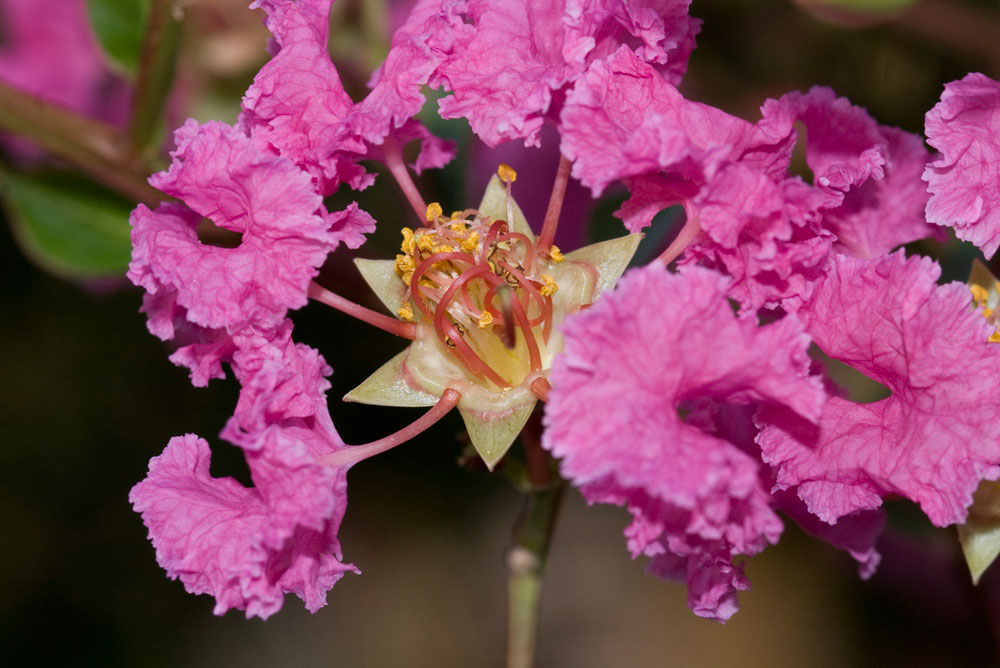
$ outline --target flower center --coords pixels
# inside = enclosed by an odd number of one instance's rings
[[[446,217],[437,203],[428,206],[426,226],[416,229],[404,228],[400,254],[396,258],[396,272],[408,288],[407,299],[398,314],[405,320],[421,319],[421,335],[431,335],[442,345],[474,376],[502,390],[520,384],[528,375],[540,372],[548,366],[554,318],[553,297],[559,289],[552,267],[564,260],[562,254],[554,246],[546,255],[540,255],[533,239],[527,234],[512,230],[506,220],[494,220],[474,209],[457,211]]]

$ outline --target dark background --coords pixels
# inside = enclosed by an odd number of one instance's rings
[[[348,575],[329,593],[330,606],[311,616],[293,596],[269,622],[211,615],[212,598],[187,594],[158,567],[144,527],[127,502],[128,492],[172,436],[192,431],[209,439],[215,452],[213,474],[246,476],[238,451],[216,437],[235,404],[238,386],[229,379],[198,390],[166,358],[170,349],[149,334],[138,311],[141,293],[121,280],[79,285],[50,276],[24,258],[6,226],[1,226],[0,245],[0,665],[135,666],[495,666],[503,664],[505,600],[504,552],[521,501],[500,478],[458,468],[460,420],[454,415],[421,437],[350,471],[350,505],[340,535],[347,559],[360,566],[363,576]],[[628,516],[617,508],[587,506],[571,491],[555,539],[543,598],[539,666],[980,666],[997,664],[1000,576],[989,572],[978,588],[971,587],[952,529],[936,530],[908,503],[889,504],[892,522],[881,544],[884,562],[870,582],[859,581],[850,558],[788,526],[780,544],[748,561],[753,590],[741,596],[742,610],[725,626],[696,618],[686,609],[684,585],[657,581],[628,557],[621,534]],[[764,98],[817,84],[828,84],[885,123],[919,133],[944,84],[974,69],[1000,78],[1000,13],[995,2],[926,2],[902,18],[865,28],[830,26],[786,2],[694,1],[691,13],[706,20],[683,88],[688,96],[753,120]],[[319,348],[335,370],[329,395],[335,423],[347,443],[365,443],[407,424],[421,412],[345,404],[338,399],[401,347],[402,342],[314,303],[295,315],[297,338]],[[476,203],[486,178],[501,158],[515,165],[529,219],[539,222],[557,155],[508,146],[494,154],[471,147],[462,122],[441,129],[463,140],[461,160],[443,172],[417,180],[428,200],[440,198],[446,211]],[[405,203],[388,178],[357,198],[380,222],[380,230],[360,254],[389,258],[409,217]],[[568,201],[562,240],[571,250],[582,238],[618,235],[614,193],[594,208],[578,188]],[[375,305],[355,275],[347,251],[332,256],[323,278],[351,299]],[[949,278],[964,278],[975,250],[953,243],[920,247],[943,258]],[[361,87],[364,65],[343,65],[347,86]],[[347,2],[337,21],[349,22],[357,7]],[[243,90],[253,73],[249,70],[233,89]]]

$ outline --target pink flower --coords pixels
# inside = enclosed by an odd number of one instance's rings
[[[923,175],[931,195],[925,211],[929,222],[954,228],[958,238],[970,241],[982,249],[988,258],[1000,247],[1000,142],[997,138],[1000,127],[1000,83],[978,73],[973,73],[960,80],[946,84],[940,101],[926,116],[927,141],[943,155],[928,165]]]
[[[234,607],[245,610],[247,615],[265,618],[280,609],[284,592],[295,592],[312,612],[325,605],[325,593],[345,572],[358,569],[343,563],[336,534],[346,506],[346,468],[321,465],[316,460],[345,447],[334,429],[326,407],[325,391],[330,387],[324,376],[332,372],[315,350],[291,340],[291,323],[287,321],[272,333],[234,336],[235,351],[228,359],[243,387],[235,416],[223,432],[224,437],[244,448],[255,487],[247,489],[231,478],[219,479],[210,477],[208,443],[191,434],[172,439],[163,454],[151,460],[148,478],[134,487],[129,498],[146,523],[160,563],[172,577],[179,577],[191,593],[208,593],[216,597],[216,615]]]
[[[569,95],[563,113],[563,152],[574,160],[573,173],[597,193],[614,181],[622,178],[632,195],[617,214],[633,232],[647,226],[658,211],[675,204],[684,205],[688,223],[669,259],[685,250],[684,262],[695,262],[725,271],[734,278],[729,292],[748,311],[779,306],[791,311],[810,298],[812,287],[825,271],[835,236],[840,252],[874,255],[933,232],[919,213],[924,196],[917,174],[926,156],[918,138],[891,128],[881,128],[863,111],[823,87],[765,102],[762,120],[754,124],[688,100],[625,47],[605,61],[594,63]],[[796,122],[803,122],[808,132],[806,160],[815,177],[812,185],[788,174]]]
[[[735,592],[750,586],[740,568],[731,564],[734,555],[759,553],[768,543],[776,542],[782,528],[760,479],[760,464],[739,447],[683,420],[678,413],[696,410],[699,401],[710,400],[740,404],[763,402],[787,407],[807,421],[818,418],[825,397],[817,378],[808,376],[807,337],[794,316],[765,327],[735,316],[724,297],[726,279],[710,271],[693,267],[676,276],[656,265],[626,274],[615,291],[564,325],[565,349],[553,366],[543,445],[562,460],[561,473],[579,487],[587,500],[627,506],[635,519],[627,531],[631,553],[651,556],[650,570],[662,576],[687,580],[690,591],[689,604],[696,613],[723,621],[736,612]]]
[[[963,284],[935,286],[940,270],[929,258],[906,258],[901,251],[887,257],[865,261],[837,255],[827,278],[821,283],[811,303],[800,311],[810,334],[824,352],[887,386],[893,395],[876,403],[858,404],[834,396],[827,401],[817,427],[781,415],[775,409],[766,409],[759,418],[767,424],[759,438],[765,460],[777,469],[777,489],[794,489],[812,513],[830,524],[857,510],[877,508],[888,494],[898,494],[918,502],[934,524],[941,526],[963,521],[979,480],[1000,478],[1000,402],[995,393],[995,371],[1000,363],[1000,348],[987,342],[992,330],[982,316],[969,307],[968,287]]]
[[[141,204],[132,214],[134,253],[128,277],[149,292],[144,303],[153,331],[162,338],[173,337],[172,323],[177,306],[184,308],[187,321],[206,328],[226,328],[233,332],[249,324],[270,328],[280,322],[288,311],[305,305],[308,285],[327,256],[342,240],[357,246],[375,222],[354,206],[334,214],[327,213],[309,175],[285,159],[258,151],[244,134],[219,122],[200,125],[191,120],[176,132],[177,147],[170,171],[152,176],[151,183],[166,193],[183,200],[188,206],[167,202],[152,212]],[[203,215],[218,226],[242,235],[237,248],[211,246],[198,241],[197,228]]]
[[[0,44],[0,79],[13,86],[45,100],[98,119],[113,123],[125,122],[129,95],[125,82],[111,73],[100,47],[91,31],[84,0],[57,0],[41,3],[30,0],[3,0],[0,8],[3,30],[3,40]]]
[[[685,69],[700,22],[687,16],[688,0],[645,0],[627,5],[597,0],[551,0],[544,2],[517,1],[500,4],[477,0],[462,3],[434,0],[419,2],[405,25],[395,35],[388,59],[373,80],[373,94],[361,104],[357,122],[372,142],[379,123],[397,125],[420,109],[425,99],[419,88],[426,84],[453,92],[439,102],[442,118],[467,118],[474,132],[490,147],[512,139],[524,139],[525,145],[538,145],[542,122],[557,119],[562,97],[589,64],[603,58],[623,42],[636,43],[636,54],[645,62],[653,63],[661,73],[677,84]]]

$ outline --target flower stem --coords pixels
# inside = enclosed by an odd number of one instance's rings
[[[26,137],[54,155],[64,159],[87,172],[97,180],[127,197],[154,207],[168,198],[147,184],[144,178],[149,172],[147,167],[126,154],[127,140],[117,128],[54,105],[0,82],[0,129]]]
[[[507,668],[530,668],[533,664],[540,607],[541,586],[548,553],[565,484],[560,480],[542,488],[535,488],[527,494],[524,507],[514,530],[514,543],[508,554],[508,641]]]
[[[414,183],[403,160],[402,150],[398,143],[393,137],[389,136],[385,140],[383,148],[386,165],[401,188],[408,202],[415,212],[422,226],[425,221],[427,206]]]
[[[540,253],[548,253],[553,243],[570,174],[571,162],[564,156],[560,156],[560,161],[541,232],[536,247]]]
[[[129,137],[132,150],[141,155],[151,151],[155,154],[160,140],[159,132],[165,104],[173,82],[177,55],[180,40],[182,11],[176,0],[153,0],[149,19],[143,39],[140,65],[133,99],[129,125]]]

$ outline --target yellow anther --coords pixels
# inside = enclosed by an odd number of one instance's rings
[[[435,232],[426,232],[416,238],[416,245],[421,251],[431,253],[435,245],[434,236],[435,238]]]
[[[561,262],[565,259],[563,254],[557,246],[552,245],[549,251],[549,255],[552,261],[557,263]]]
[[[480,329],[484,329],[490,326],[493,322],[493,318],[492,313],[488,311],[484,311],[479,316],[477,324]]]
[[[432,202],[427,207],[425,219],[429,223],[436,222],[439,217],[443,215],[443,210],[440,204],[436,202]]]
[[[985,307],[982,312],[982,315],[986,318],[990,318],[994,313],[994,309],[987,307]]]
[[[463,220],[463,222],[455,222],[449,225],[450,230],[457,233],[461,233],[466,231],[466,224]]]
[[[463,240],[460,245],[460,249],[464,252],[469,253],[473,253],[478,247],[480,236],[478,232],[472,232],[468,237]]]
[[[413,254],[415,250],[414,231],[408,227],[404,227],[401,231],[403,237],[403,241],[401,245],[401,249],[404,253]]]
[[[1000,332],[995,332],[988,338],[989,342],[996,343],[1000,343]]]
[[[558,287],[552,275],[545,274],[540,277],[544,284],[539,290],[540,294],[545,297],[551,296],[558,291]]]
[[[427,278],[422,277],[419,282],[419,286],[426,288],[433,289],[438,287],[434,282]]]
[[[449,253],[454,252],[452,246],[445,244],[441,244],[434,247],[432,253]]]
[[[413,271],[408,271],[403,273],[401,277],[403,282],[408,286],[411,284],[414,273]]]
[[[410,255],[396,254],[395,271],[401,276],[407,273],[412,273],[416,267],[414,259]]]
[[[516,171],[511,167],[505,163],[501,163],[497,169],[497,173],[501,180],[509,184],[515,181],[517,176]]]
[[[978,306],[985,306],[989,295],[988,291],[982,286],[977,284],[973,284],[969,286],[973,299]]]
[[[450,215],[450,219],[453,220],[459,220],[464,218],[463,213],[465,212],[457,210],[453,211]]]
[[[410,322],[413,321],[414,315],[412,308],[408,301],[400,307],[397,312],[399,316],[402,320]]]

